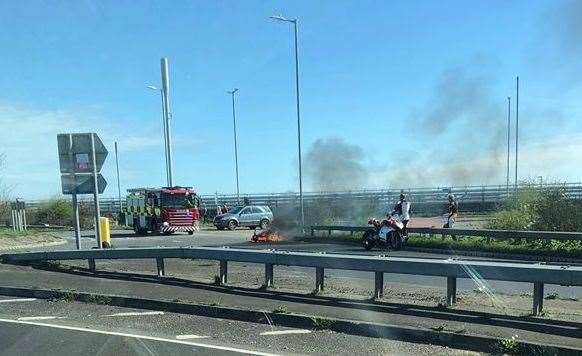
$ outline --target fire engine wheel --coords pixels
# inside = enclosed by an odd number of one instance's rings
[[[194,232],[192,231],[188,231],[188,235],[193,235]]]
[[[148,230],[144,228],[137,228],[135,231],[137,235],[144,236],[146,236],[148,232]]]
[[[229,221],[227,226],[229,230],[235,230],[238,224],[237,223],[235,220],[231,220]]]
[[[263,230],[265,230],[269,228],[270,224],[269,220],[265,219],[264,219],[260,221],[260,228]]]

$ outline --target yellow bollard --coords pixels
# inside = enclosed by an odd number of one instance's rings
[[[105,217],[100,217],[100,231],[101,237],[100,235],[101,240],[102,248],[110,248],[111,246],[110,228],[109,219]]]

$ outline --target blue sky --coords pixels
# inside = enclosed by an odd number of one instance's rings
[[[405,187],[417,185],[492,184],[504,182],[504,157],[497,151],[492,159],[491,150],[504,151],[503,139],[492,142],[489,137],[504,134],[506,96],[514,96],[515,74],[522,78],[520,178],[543,176],[556,180],[580,181],[582,145],[580,68],[574,60],[582,51],[571,39],[582,32],[568,22],[582,7],[559,1],[482,1],[469,4],[462,1],[25,1],[0,3],[0,43],[4,50],[0,60],[0,151],[6,155],[2,179],[14,195],[32,199],[50,196],[60,191],[55,133],[97,131],[112,153],[114,140],[119,142],[122,188],[163,185],[160,98],[144,86],[160,82],[159,58],[169,57],[176,184],[195,186],[202,193],[235,191],[230,99],[225,90],[240,88],[237,103],[241,192],[275,192],[297,190],[292,26],[268,20],[268,16],[280,13],[300,20],[300,59],[304,152],[318,139],[338,138],[347,147],[361,147],[360,163],[371,175],[364,187]],[[460,91],[477,82],[480,87],[468,108],[462,102],[453,114],[443,109],[436,114],[451,124],[436,136],[426,130],[426,119],[441,102],[442,89],[451,83],[460,80]],[[105,196],[116,195],[113,154],[102,171],[109,183]],[[444,173],[452,167],[461,168],[468,176]],[[307,179],[308,190],[319,188]],[[476,113],[472,106],[489,107]],[[477,134],[467,137],[467,129]]]

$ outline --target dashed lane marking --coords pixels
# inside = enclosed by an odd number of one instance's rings
[[[193,346],[215,350],[235,352],[240,354],[264,356],[277,356],[277,354],[243,349],[225,346],[221,346],[199,343],[190,341],[169,339],[158,337],[116,332],[106,331],[88,328],[59,325],[26,321],[7,319],[0,319],[0,322],[17,324],[21,324],[45,327],[83,332],[126,337],[163,342]]]
[[[21,302],[34,301],[38,299],[34,298],[18,298],[16,299],[8,299],[0,300],[0,303],[4,303]]]
[[[268,331],[260,333],[260,335],[277,335],[296,334],[306,334],[311,333],[311,330],[301,329],[291,329],[289,330],[282,330]]]
[[[176,335],[176,337],[174,337],[178,340],[193,339],[198,339],[209,338],[209,336],[205,336],[192,334],[183,334],[181,335]]]
[[[26,321],[43,320],[48,320],[61,319],[64,317],[50,316],[34,316],[30,317],[20,317],[16,320],[22,321]]]
[[[136,316],[157,315],[162,315],[165,313],[161,311],[152,311],[150,312],[127,312],[117,313],[106,315],[104,316],[109,317],[117,317]]]

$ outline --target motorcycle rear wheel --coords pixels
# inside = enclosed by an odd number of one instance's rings
[[[403,240],[402,233],[399,231],[392,231],[390,235],[389,244],[391,249],[396,251],[401,249]]]

